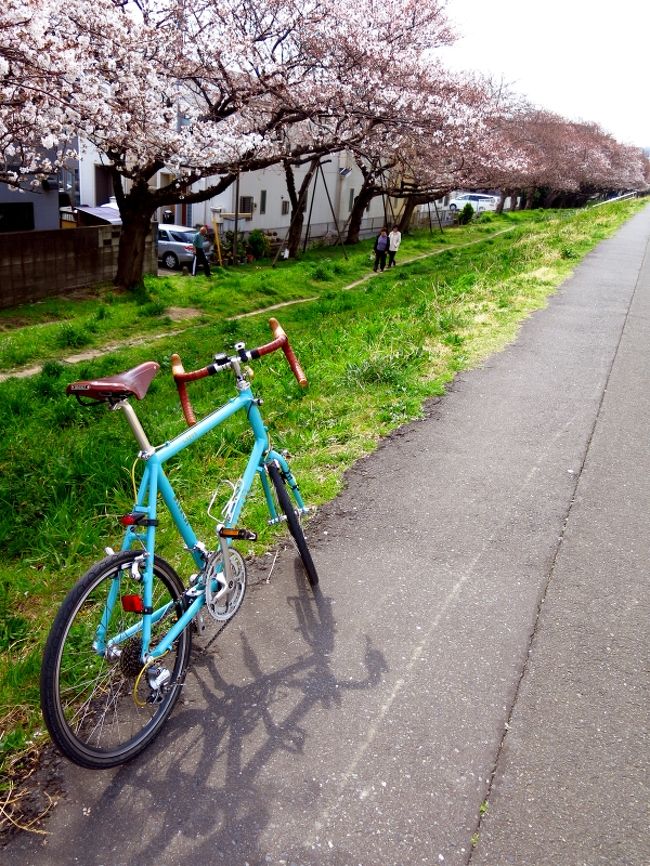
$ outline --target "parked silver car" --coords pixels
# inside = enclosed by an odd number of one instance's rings
[[[191,227],[169,224],[161,224],[158,228],[158,247],[157,251],[158,259],[166,268],[174,270],[185,264],[191,264],[194,258],[193,239],[197,230]]]
[[[463,193],[455,196],[449,203],[449,209],[453,211],[464,208],[466,204],[470,204],[476,213],[496,210],[498,203],[498,198],[495,196],[477,193]]]

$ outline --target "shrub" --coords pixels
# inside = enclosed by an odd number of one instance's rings
[[[463,208],[461,212],[459,213],[458,222],[461,226],[470,223],[474,215],[474,210],[471,204],[468,202]]]
[[[269,239],[261,229],[254,229],[249,234],[247,243],[252,255],[257,259],[268,257],[270,249]]]

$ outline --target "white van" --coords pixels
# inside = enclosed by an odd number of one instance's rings
[[[476,214],[484,211],[495,211],[498,204],[498,198],[495,196],[477,193],[463,193],[455,196],[449,203],[449,208],[452,212],[463,208],[469,203]]]

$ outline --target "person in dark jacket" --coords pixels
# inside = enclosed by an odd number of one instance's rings
[[[373,267],[373,271],[376,272],[379,270],[383,272],[386,265],[386,260],[389,244],[388,234],[386,228],[382,228],[381,232],[376,238],[374,246],[375,258]]]
[[[204,244],[206,240],[207,232],[207,227],[203,225],[195,235],[193,241],[194,253],[194,257],[192,265],[192,275],[196,276],[199,268],[202,268],[206,277],[210,277],[211,273],[209,263],[205,253]]]

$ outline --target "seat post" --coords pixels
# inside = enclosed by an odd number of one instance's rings
[[[151,445],[138,418],[134,409],[127,400],[121,400],[112,407],[115,409],[121,409],[124,413],[139,446],[145,457],[153,453],[155,449]]]

